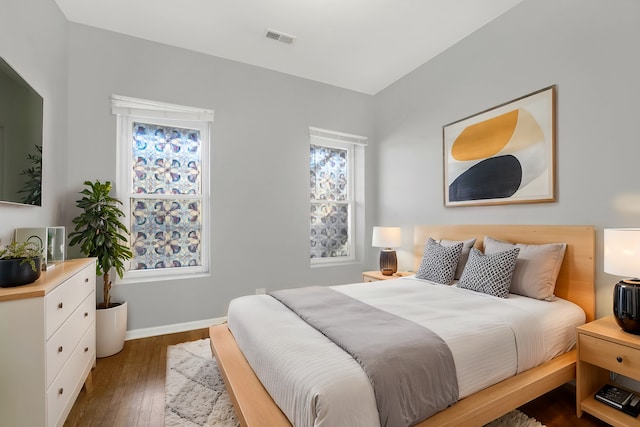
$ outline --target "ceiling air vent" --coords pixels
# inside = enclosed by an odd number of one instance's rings
[[[266,38],[278,41],[287,44],[291,44],[295,41],[296,37],[291,35],[286,34],[281,32],[269,29],[267,29],[266,34],[265,33]]]

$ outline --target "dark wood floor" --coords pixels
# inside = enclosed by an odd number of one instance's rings
[[[66,427],[162,427],[164,423],[164,396],[167,346],[208,337],[208,329],[193,331],[127,341],[122,351],[115,355],[97,360],[96,366],[92,373],[93,390],[90,394],[83,388],[64,425]]]
[[[586,413],[578,420],[575,410],[575,395],[574,391],[565,386],[556,389],[524,405],[520,410],[530,416],[535,418],[540,422],[548,427],[571,427],[575,426],[594,427],[605,427],[610,425]]]
[[[208,330],[200,330],[127,341],[123,350],[116,355],[98,360],[96,368],[92,371],[93,389],[90,394],[83,388],[66,422],[64,427],[162,427],[164,423],[164,393],[166,366],[166,346],[208,337]],[[527,414],[537,419],[548,427],[571,427],[575,426],[602,427],[608,425],[586,414],[579,420],[575,414],[575,398],[573,392],[565,387],[561,387],[527,404],[520,409]]]

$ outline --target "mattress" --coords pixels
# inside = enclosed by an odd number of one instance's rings
[[[506,300],[452,286],[440,285],[410,277],[384,281],[333,286],[335,290],[428,328],[439,335],[451,349],[455,363],[460,399],[511,376],[535,366],[569,350],[575,345],[575,327],[585,322],[585,315],[581,308],[566,300],[542,301],[511,294]],[[259,379],[293,425],[297,427],[379,426],[375,397],[368,378],[358,363],[348,354],[269,295],[256,295],[234,299],[229,306],[228,317],[229,327],[237,343]]]

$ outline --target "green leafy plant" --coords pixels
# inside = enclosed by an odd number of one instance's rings
[[[121,279],[124,273],[124,261],[131,259],[133,255],[127,244],[128,229],[118,218],[125,217],[119,206],[123,203],[110,195],[112,186],[109,181],[102,183],[98,179],[94,182],[84,181],[86,188],[79,193],[85,195],[76,202],[76,206],[84,211],[72,221],[75,225],[74,231],[69,234],[70,246],[80,244],[81,251],[87,256],[97,258],[96,267],[96,273],[103,276],[103,302],[98,308],[107,308],[112,307],[110,293],[112,283],[110,279],[110,272],[113,267]]]
[[[40,258],[42,254],[42,248],[34,242],[30,241],[21,242],[13,241],[10,244],[0,248],[0,260],[15,259],[23,259],[20,264],[29,263],[33,271],[37,270],[35,259]]]
[[[26,177],[25,186],[17,193],[23,193],[22,202],[26,204],[37,205],[41,205],[42,187],[41,183],[42,179],[42,146],[36,145],[37,154],[28,154],[27,157],[33,165],[27,169],[22,171],[20,174]]]

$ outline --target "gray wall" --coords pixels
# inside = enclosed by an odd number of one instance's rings
[[[231,297],[253,293],[258,286],[272,289],[300,285],[340,283],[359,280],[361,269],[375,268],[377,252],[367,245],[373,224],[403,226],[404,244],[399,252],[401,268],[411,269],[410,253],[413,225],[423,223],[518,223],[591,224],[597,227],[598,316],[610,314],[611,288],[617,278],[602,273],[602,228],[639,225],[640,189],[634,173],[640,147],[635,126],[640,94],[638,49],[640,5],[636,0],[528,0],[373,97],[269,71],[66,22],[53,0],[4,0],[0,17],[0,53],[44,98],[44,195],[42,208],[0,205],[0,239],[7,241],[15,227],[70,225],[77,212],[74,203],[85,179],[115,179],[115,119],[110,112],[109,96],[116,94],[213,109],[217,113],[213,128],[212,175],[213,272],[210,278],[115,286],[115,297],[130,302],[129,330],[222,316]],[[549,204],[446,208],[442,204],[442,125],[553,84],[558,86],[557,178],[558,202]],[[351,266],[310,269],[308,257],[307,126],[314,126],[369,136],[371,145],[367,150],[367,235],[359,252],[367,260]]]
[[[110,111],[110,96],[116,94],[215,110],[212,138],[211,216],[212,226],[212,275],[205,278],[118,285],[114,287],[114,300],[125,299],[129,306],[129,330],[225,316],[228,302],[233,297],[255,293],[256,288],[274,289],[315,284],[359,282],[364,264],[360,262],[348,266],[311,268],[309,258],[308,127],[312,126],[372,137],[373,131],[373,97],[271,71],[76,24],[69,25],[69,171],[66,183],[68,209],[65,213],[68,227],[77,211],[73,205],[85,179],[116,180],[116,120]],[[358,249],[360,260],[366,259],[362,244]]]
[[[14,228],[53,225],[61,225],[65,208],[63,202],[64,198],[67,163],[67,25],[66,19],[52,0],[3,0],[0,9],[0,56],[26,81],[44,98],[43,109],[43,190],[42,207],[13,205],[0,202],[0,244],[6,244],[12,239]]]
[[[602,228],[623,226],[640,226],[640,182],[637,177],[637,164],[640,153],[638,122],[640,91],[640,57],[637,53],[640,36],[640,2],[633,0],[527,0],[375,96],[376,141],[379,147],[378,181],[368,183],[379,188],[377,212],[379,222],[403,227],[404,245],[399,254],[401,268],[411,268],[410,256],[413,225],[424,223],[494,223],[587,224],[596,226],[597,317],[611,314],[612,286],[619,279],[602,273]],[[557,85],[557,202],[543,204],[444,208],[443,203],[443,167],[442,126],[553,84]]]

